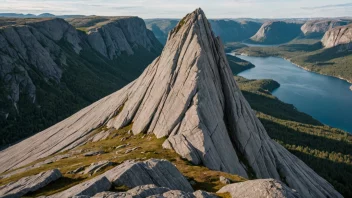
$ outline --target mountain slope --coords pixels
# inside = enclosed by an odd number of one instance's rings
[[[18,144],[0,152],[0,172],[20,167],[36,160],[58,152],[72,149],[89,141],[93,134],[94,129],[101,127],[114,128],[119,129],[132,124],[132,134],[147,133],[153,133],[158,138],[166,137],[163,147],[175,150],[180,155],[197,165],[202,164],[211,169],[238,174],[245,177],[254,176],[260,178],[274,178],[282,181],[298,191],[302,197],[342,197],[339,193],[327,182],[296,157],[271,139],[243,96],[234,79],[220,40],[215,37],[205,16],[200,8],[183,18],[169,35],[167,43],[161,55],[151,63],[139,78],[119,91],[89,106],[65,120],[38,134]]]
[[[309,20],[311,21],[307,21],[301,28],[302,31],[305,36],[311,38],[320,38],[329,30],[338,26],[348,25],[346,24],[350,23],[350,21],[344,20]]]
[[[336,27],[326,32],[322,40],[323,45],[327,48],[331,48],[340,45],[339,48],[343,49],[343,51],[350,51],[352,48],[352,26],[351,24],[349,25]]]
[[[272,22],[268,22],[264,23],[255,35],[251,37],[251,41],[254,42],[266,44],[278,44],[288,42],[300,35],[301,31],[300,29],[301,25],[300,24],[284,22],[282,21],[270,21]]]
[[[144,70],[145,66],[155,58],[161,52],[161,45],[145,26],[142,19],[126,18],[122,23],[139,21],[139,29],[132,29],[128,27],[114,27],[123,33],[111,33],[110,36],[120,36],[116,39],[106,43],[111,45],[123,42],[125,47],[117,50],[110,47],[109,56],[98,51],[94,46],[105,43],[91,41],[91,35],[79,31],[62,19],[1,19],[0,36],[1,43],[0,56],[1,69],[0,74],[0,99],[3,104],[0,109],[0,120],[2,141],[0,146],[19,140],[54,124],[95,101],[119,89],[136,78]],[[101,25],[103,29],[109,29],[110,23]],[[121,19],[115,19],[111,23],[119,23]],[[143,39],[140,43],[137,39]]]
[[[220,36],[224,43],[233,42],[240,42],[248,39],[256,33],[259,29],[261,25],[260,23],[251,21],[241,21],[222,19],[211,19],[209,21],[216,36]],[[179,20],[173,19],[146,19],[147,28],[153,31],[153,32],[161,43],[164,44],[166,43],[168,33],[176,26]]]

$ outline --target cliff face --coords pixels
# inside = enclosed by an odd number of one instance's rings
[[[0,172],[19,167],[55,153],[71,149],[86,143],[92,135],[92,131],[100,127],[114,128],[118,129],[132,124],[132,134],[147,133],[152,133],[159,138],[166,137],[163,148],[175,150],[182,157],[197,165],[203,164],[211,169],[237,174],[246,177],[253,175],[259,178],[273,178],[284,182],[299,192],[302,197],[342,197],[339,193],[328,183],[300,160],[271,139],[243,96],[234,79],[225,54],[221,41],[213,35],[209,22],[200,8],[188,15],[170,32],[163,53],[149,65],[140,77],[122,89],[83,109],[67,119],[18,144],[0,152]]]
[[[28,72],[29,68],[31,68],[42,75],[43,78],[46,82],[51,80],[57,83],[60,83],[63,71],[63,67],[68,64],[66,62],[67,57],[61,53],[61,47],[56,43],[61,40],[65,40],[72,46],[76,53],[79,53],[81,49],[79,36],[75,29],[63,20],[59,19],[55,19],[51,20],[36,20],[30,21],[24,25],[20,24],[12,26],[4,26],[0,27],[0,42],[1,48],[0,63],[1,67],[0,74],[0,78],[8,93],[7,97],[14,105],[17,109],[17,104],[20,98],[20,93],[27,95],[34,104],[36,101],[36,87],[31,77]]]
[[[336,47],[334,46],[339,46],[344,49],[347,50],[351,50],[352,48],[352,26],[351,24],[349,25],[336,27],[326,32],[322,40],[323,45],[327,48]]]
[[[150,30],[146,29],[146,26],[143,20],[137,17],[88,17],[84,18],[68,19],[68,23],[69,22],[76,27],[81,29],[87,32],[88,41],[92,48],[111,60],[119,56],[124,53],[128,55],[133,55],[135,50],[138,48],[143,48],[149,51],[158,52],[160,51],[162,47],[153,34]]]
[[[220,19],[216,20],[209,20],[215,35],[220,36],[224,43],[233,42],[240,42],[248,39],[256,33],[259,29],[261,25],[260,23],[248,21],[240,21]],[[146,21],[148,29],[152,30],[157,37],[161,43],[165,44],[166,42],[168,33],[176,26],[179,20],[167,19],[150,19]]]
[[[0,100],[3,104],[0,108],[0,120],[2,140],[0,146],[29,135],[61,120],[81,108],[120,88],[136,78],[142,72],[146,65],[160,53],[162,47],[151,31],[147,30],[142,19],[135,17],[122,18],[116,17],[113,21],[106,22],[86,33],[79,31],[63,19],[0,19]],[[84,19],[76,19],[76,21],[84,21]],[[48,115],[52,119],[45,119]]]
[[[264,23],[255,35],[250,38],[254,42],[266,44],[278,44],[288,42],[297,37],[301,32],[300,28],[300,24],[283,22],[281,21],[275,21],[271,22],[268,22]]]
[[[312,21],[308,21],[301,27],[301,31],[305,34],[303,35],[308,36],[322,37],[325,33],[326,32],[331,29],[338,26],[343,26],[348,24],[349,22],[350,21],[334,20],[310,20]]]

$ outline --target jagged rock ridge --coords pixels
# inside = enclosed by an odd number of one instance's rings
[[[228,64],[221,41],[215,37],[207,20],[202,10],[198,9],[186,16],[169,35],[167,43],[162,53],[144,72],[139,78],[121,90],[91,105],[65,120],[42,132],[0,153],[0,172],[19,167],[57,152],[73,148],[86,142],[92,130],[106,124],[109,128],[113,127],[118,129],[127,125],[133,123],[132,130],[134,134],[143,133],[153,133],[158,137],[168,137],[163,146],[174,150],[183,157],[195,164],[202,164],[212,169],[233,173],[246,177],[250,174],[254,174],[257,178],[272,178],[283,181],[291,187],[297,190],[302,197],[342,197],[339,193],[326,181],[318,175],[300,160],[271,139],[243,96],[234,79]]]

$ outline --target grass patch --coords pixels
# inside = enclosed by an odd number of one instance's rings
[[[210,192],[215,192],[225,185],[219,182],[219,176],[224,176],[235,182],[245,181],[245,179],[239,176],[211,170],[203,166],[197,166],[190,163],[186,160],[181,158],[177,153],[172,150],[163,149],[161,145],[165,140],[165,138],[158,139],[152,134],[142,134],[136,135],[128,134],[128,131],[131,130],[132,125],[129,125],[121,129],[113,131],[110,135],[108,139],[96,142],[90,142],[73,150],[74,151],[81,151],[71,157],[57,161],[51,164],[47,164],[35,169],[14,175],[13,176],[0,181],[0,186],[17,180],[23,177],[33,175],[38,173],[56,168],[60,170],[64,177],[35,192],[28,195],[32,197],[39,196],[44,196],[51,195],[69,188],[79,183],[90,179],[114,167],[113,165],[100,172],[92,176],[85,174],[68,174],[68,172],[76,169],[82,166],[87,166],[92,163],[107,160],[111,161],[117,165],[122,163],[127,160],[133,160],[142,161],[153,158],[160,159],[166,159],[173,163],[186,178],[190,181],[195,181],[194,190],[204,190]],[[85,157],[82,154],[89,151],[103,150],[105,153],[97,156]],[[125,155],[125,151],[135,147],[140,147],[140,148]],[[112,190],[121,191],[129,190],[122,186]],[[49,158],[47,157],[32,163],[32,165]],[[128,144],[128,146],[122,148],[116,149],[119,145],[125,145]],[[63,154],[68,152],[56,154],[59,155]]]

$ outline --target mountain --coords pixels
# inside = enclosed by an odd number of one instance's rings
[[[289,42],[301,34],[301,30],[300,29],[301,25],[296,23],[289,23],[281,21],[270,21],[272,22],[267,22],[263,24],[256,34],[250,38],[250,41],[257,43],[268,44],[277,44]]]
[[[63,19],[51,18],[41,19],[37,18],[29,19],[0,19],[0,63],[1,67],[0,76],[0,100],[2,104],[0,108],[0,133],[2,137],[0,145],[5,145],[29,136],[62,120],[78,110],[119,89],[133,80],[140,75],[146,66],[160,53],[162,46],[153,35],[151,31],[147,30],[142,19],[135,17],[126,17],[122,18],[116,17],[105,21],[105,23],[89,31],[85,32],[78,30]]]
[[[296,190],[303,197],[342,197],[332,186],[296,157],[270,138],[265,129],[243,96],[234,79],[226,58],[223,46],[219,38],[215,37],[205,16],[200,8],[184,17],[170,33],[162,54],[147,67],[140,77],[120,90],[83,109],[67,119],[11,147],[0,152],[0,172],[12,170],[62,151],[68,151],[82,145],[87,144],[93,139],[98,140],[111,130],[129,128],[125,133],[134,134],[136,138],[143,133],[147,135],[154,134],[156,138],[163,141],[164,150],[173,150],[183,158],[196,166],[203,165],[213,170],[237,174],[243,177],[270,178],[280,180]],[[153,151],[157,153],[166,151]],[[133,135],[128,138],[133,140]]]
[[[347,51],[352,49],[352,24],[348,25],[336,27],[327,31],[322,39],[322,41],[323,45],[327,48],[331,48],[336,46],[340,46],[340,48],[345,48]]]
[[[311,21],[307,21],[301,28],[301,29],[303,33],[306,37],[315,38],[321,38],[325,33],[326,32],[331,29],[338,26],[342,26],[346,25],[351,22],[347,20],[309,20]]]
[[[37,17],[42,18],[51,18],[56,17],[56,16],[50,13],[44,13],[37,15]]]
[[[83,15],[56,15],[49,13],[43,13],[38,15],[32,14],[13,13],[12,13],[0,13],[0,19],[1,17],[8,18],[65,18],[76,18],[87,17]]]
[[[178,19],[146,19],[145,22],[148,29],[152,31],[158,40],[159,40],[164,46],[167,40],[168,33],[176,26],[179,21]]]
[[[252,36],[260,29],[261,23],[243,20],[238,20],[238,21],[230,19],[211,19],[209,21],[213,29],[214,33],[218,36],[220,36],[224,43],[235,42],[240,42],[248,39]],[[170,30],[174,28],[179,21],[180,20],[174,19],[150,19],[146,20],[145,19],[148,29],[152,30],[161,43],[166,44],[167,36]]]
[[[0,17],[15,18],[30,18],[34,17],[33,18],[37,16],[33,14],[27,14],[11,13],[0,13]]]

